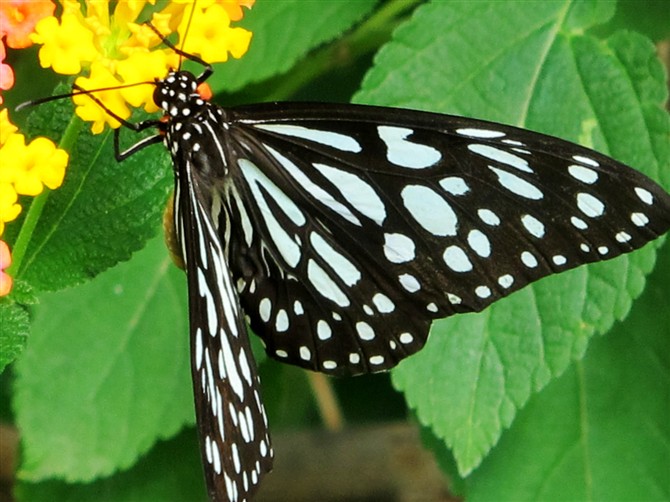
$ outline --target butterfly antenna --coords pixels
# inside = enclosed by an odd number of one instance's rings
[[[156,27],[149,22],[145,24],[159,37],[163,44],[177,53],[182,58],[193,61],[201,65],[205,68],[201,74],[196,79],[198,83],[202,83],[210,77],[213,72],[212,66],[199,57],[188,53],[176,46],[162,35]]]
[[[180,57],[179,68],[180,70],[183,61],[182,57],[186,57],[186,54],[183,49],[185,45],[185,41],[191,25],[194,15],[197,0],[194,0],[190,11],[183,38],[180,42],[181,47],[178,53]],[[188,56],[187,59],[191,59]]]
[[[50,96],[26,101],[16,106],[14,111],[20,111],[27,108],[58,100],[74,97],[80,95],[87,95],[93,99],[93,93],[135,87],[141,85],[155,85],[155,82],[151,81],[144,81],[146,82],[141,82],[117,86],[92,89],[86,89],[76,86],[74,91],[68,93]]]

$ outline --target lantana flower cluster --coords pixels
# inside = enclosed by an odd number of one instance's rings
[[[165,6],[159,11],[154,1],[140,0],[116,2],[111,12],[109,2],[86,0],[83,4],[76,0],[62,0],[63,12],[59,19],[52,16],[39,21],[31,39],[42,46],[39,52],[40,64],[64,75],[77,75],[85,68],[89,76],[79,77],[74,83],[85,89],[97,89],[122,86],[128,84],[149,83],[165,77],[169,70],[179,67],[179,56],[163,44],[154,31],[142,21],[148,20],[163,36],[178,34],[177,42],[183,51],[200,56],[209,63],[226,61],[230,55],[238,59],[247,51],[252,34],[244,29],[231,26],[231,22],[242,17],[242,6],[250,7],[254,0],[178,0],[160,3]],[[137,85],[96,93],[96,97],[110,110],[123,119],[130,118],[132,108],[142,107],[148,112],[158,111],[152,99],[154,85]],[[119,122],[85,94],[74,97],[77,115],[86,121],[92,122],[92,131],[99,134],[106,124],[114,128],[120,127]],[[147,10],[153,11],[148,17]]]
[[[95,92],[95,96],[107,109],[123,119],[130,118],[133,108],[143,107],[147,112],[158,111],[152,99],[154,86],[148,84],[165,77],[169,71],[179,67],[180,59],[145,22],[149,21],[163,37],[167,37],[186,53],[193,54],[210,63],[223,62],[230,57],[239,58],[248,50],[252,32],[230,25],[243,17],[243,7],[251,8],[255,0],[127,0],[115,2],[100,0],[61,0],[59,10],[52,1],[30,0],[1,0],[0,8],[0,89],[6,90],[14,86],[14,72],[5,61],[6,48],[24,48],[34,43],[39,45],[39,65],[62,75],[81,75],[74,81],[80,88],[93,90],[114,87],[118,89]],[[39,195],[44,188],[55,189],[62,184],[68,159],[67,153],[45,138],[38,138],[28,143],[10,121],[5,109],[0,114],[0,238],[6,223],[15,219],[22,212],[20,195]],[[101,133],[107,124],[114,129],[121,124],[87,95],[81,94],[73,97],[76,107],[75,113],[84,120],[92,123],[91,128],[94,133]],[[0,239],[0,297],[11,289],[11,278],[4,272],[11,262],[9,247]]]
[[[51,140],[44,138],[37,138],[27,143],[25,138],[10,121],[7,109],[0,109],[0,296],[7,295],[12,287],[13,280],[5,271],[11,264],[11,255],[8,244],[2,239],[6,223],[15,220],[22,210],[18,196],[35,196],[41,193],[45,186],[53,190],[62,184],[68,157],[65,151],[57,148]],[[21,49],[32,45],[31,34],[39,21],[52,15],[56,6],[52,1],[24,0],[1,0],[0,5],[0,90],[4,92],[12,88],[15,82],[14,72],[10,65],[5,63],[7,47],[11,49]],[[0,92],[0,105],[5,101]]]

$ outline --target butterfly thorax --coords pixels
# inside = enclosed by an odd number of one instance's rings
[[[211,181],[213,185],[220,184],[228,172],[228,167],[225,162],[212,165],[211,156],[206,152],[221,151],[225,142],[226,117],[223,109],[205,100],[198,92],[199,83],[192,73],[185,71],[173,71],[164,79],[158,82],[154,95],[155,104],[165,111],[164,142],[170,152],[174,162],[176,176],[180,176],[180,168],[189,164],[206,183]]]

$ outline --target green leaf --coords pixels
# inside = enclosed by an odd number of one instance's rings
[[[335,38],[351,27],[371,11],[378,0],[357,0],[343,2],[339,0],[322,0],[318,2],[306,2],[302,0],[284,0],[280,2],[257,2],[252,9],[246,12],[242,26],[253,32],[253,36],[250,49],[241,60],[230,60],[216,69],[215,73],[209,82],[215,93],[224,90],[230,92],[237,90],[250,83],[254,83],[287,71],[312,49]]]
[[[618,34],[605,42],[585,33],[597,18],[605,22],[612,9],[607,3],[579,2],[510,3],[508,2],[434,2],[416,10],[412,20],[397,30],[392,41],[380,51],[355,100],[359,102],[432,110],[494,120],[580,142],[636,167],[670,187],[670,160],[667,143],[670,122],[662,107],[667,95],[662,69],[650,42],[636,34]],[[459,316],[435,323],[425,350],[402,363],[393,373],[394,386],[403,391],[421,423],[427,425],[453,449],[461,474],[472,472],[531,396],[582,356],[591,335],[608,331],[616,319],[623,319],[644,287],[645,277],[654,266],[656,244],[619,259],[547,278],[478,314]]]
[[[670,407],[670,339],[668,332],[670,309],[658,307],[669,303],[667,280],[670,275],[670,247],[666,246],[660,251],[657,268],[648,280],[648,287],[625,322],[618,323],[605,338],[594,338],[584,360],[576,364],[532,399],[488,458],[467,481],[468,500],[472,502],[508,500],[520,501],[605,500],[668,500],[670,496],[667,467],[670,463],[670,423],[668,419]]]
[[[184,274],[172,265],[160,239],[155,239],[134,259],[113,269],[84,285],[56,293],[44,294],[35,313],[30,342],[22,358],[17,362],[14,408],[22,436],[23,455],[19,476],[25,480],[35,481],[47,478],[61,478],[71,482],[84,482],[129,467],[159,439],[172,436],[185,424],[194,423],[192,390],[191,386]]]
[[[137,153],[122,163],[117,162],[114,157],[111,132],[93,136],[78,118],[73,117],[72,104],[64,100],[40,106],[31,117],[31,133],[57,140],[63,136],[63,142],[67,143],[70,159],[63,186],[51,192],[30,241],[17,276],[31,285],[34,290],[55,290],[82,283],[121,261],[128,260],[133,252],[142,248],[147,240],[156,233],[168,192],[173,182],[167,154],[160,146],[150,147]]]
[[[28,314],[24,308],[17,304],[6,300],[0,300],[0,372],[2,372],[7,365],[15,360],[20,353],[24,350],[30,329]]]
[[[47,481],[35,484],[23,482],[19,483],[15,491],[17,501],[42,502],[58,501],[63,502],[144,502],[149,501],[172,502],[194,502],[206,500],[206,493],[201,469],[196,468],[201,463],[195,429],[188,429],[169,441],[159,443],[130,470],[89,484],[69,484],[59,481]]]

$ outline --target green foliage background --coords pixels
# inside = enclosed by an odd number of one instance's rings
[[[158,234],[161,214],[172,183],[168,157],[156,146],[118,165],[113,159],[110,134],[92,137],[71,115],[70,103],[62,102],[36,109],[26,126],[33,133],[77,138],[65,186],[51,194],[17,276],[17,303],[1,301],[0,365],[16,362],[2,373],[12,384],[11,407],[22,437],[18,500],[193,500],[193,493],[204,493],[194,433],[188,347],[185,279],[170,263]],[[435,322],[427,348],[392,371],[391,381],[423,428],[426,445],[434,451],[454,489],[469,500],[663,500],[670,498],[670,327],[670,253],[660,240],[633,254],[545,279],[478,313]],[[274,99],[305,98],[335,101],[353,101],[454,113],[512,124],[579,142],[628,163],[670,188],[670,118],[665,110],[668,81],[650,38],[670,37],[670,23],[662,23],[657,4],[582,0],[548,2],[340,1],[259,0],[241,24],[254,32],[251,51],[241,60],[221,65],[212,81],[221,104]],[[264,394],[273,427],[313,425],[315,409],[301,375],[269,361],[261,366]],[[392,396],[387,377],[368,377],[337,383],[345,413],[352,421],[377,419],[375,406],[390,406],[381,416],[402,416],[404,409]]]

